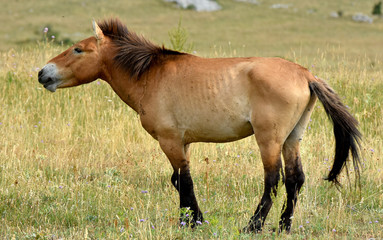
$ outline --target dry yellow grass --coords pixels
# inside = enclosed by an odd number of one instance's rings
[[[221,238],[252,238],[251,235],[238,235],[238,229],[246,224],[263,191],[263,171],[255,140],[251,137],[234,143],[224,144],[193,144],[192,149],[192,173],[194,177],[197,195],[209,223],[194,231],[177,228],[178,198],[170,183],[171,168],[156,142],[141,127],[137,115],[119,100],[109,87],[101,81],[71,89],[64,89],[52,94],[41,88],[36,81],[37,67],[61,50],[46,44],[37,49],[3,53],[1,59],[1,99],[0,126],[1,130],[0,163],[1,231],[6,237],[18,236],[24,238],[35,236],[50,238],[81,238],[86,235],[91,238],[124,238],[131,235],[137,238],[211,238],[216,235]],[[364,135],[363,167],[361,192],[353,190],[353,174],[349,185],[345,175],[341,178],[344,188],[339,192],[322,179],[327,173],[332,160],[334,144],[331,127],[321,107],[317,106],[302,144],[302,157],[307,180],[301,193],[293,224],[292,234],[280,238],[366,238],[382,236],[383,176],[382,145],[381,109],[382,69],[372,67],[370,59],[351,60],[344,57],[322,55],[310,61],[315,63],[314,71],[328,80],[338,91],[360,122],[360,127]],[[283,199],[283,190],[267,221],[266,229],[271,229],[277,223]],[[262,237],[268,238],[275,234],[266,230]],[[327,58],[331,62],[339,62],[335,65],[327,63]],[[381,62],[374,60],[378,67]]]
[[[6,239],[85,239],[125,239],[131,237],[138,239],[238,239],[254,239],[253,235],[239,234],[238,230],[245,225],[255,209],[263,190],[263,170],[257,146],[253,137],[229,144],[193,144],[192,149],[192,173],[195,183],[197,197],[209,223],[195,230],[178,228],[178,196],[170,183],[171,167],[158,145],[142,128],[136,114],[119,100],[107,84],[101,81],[71,89],[63,89],[52,94],[41,88],[37,81],[38,68],[63,49],[50,44],[41,44],[28,48],[1,52],[0,65],[0,206],[1,223],[0,235]],[[283,199],[283,192],[278,196],[266,223],[266,231],[258,238],[299,239],[354,239],[383,238],[383,149],[382,104],[383,100],[382,55],[374,47],[378,46],[380,22],[374,25],[356,25],[343,20],[345,25],[335,22],[335,28],[340,31],[340,45],[312,42],[314,38],[301,33],[300,28],[283,31],[286,43],[281,43],[274,34],[269,40],[267,32],[257,36],[255,45],[242,47],[241,41],[250,42],[247,28],[228,24],[237,17],[227,9],[219,14],[200,14],[202,20],[195,19],[194,24],[185,20],[196,18],[189,12],[184,12],[183,22],[200,55],[210,56],[267,55],[279,55],[304,65],[317,75],[327,80],[340,95],[345,103],[360,122],[360,128],[364,136],[361,184],[361,192],[354,190],[353,173],[349,184],[345,174],[340,178],[344,186],[340,192],[323,180],[332,161],[334,144],[331,126],[321,106],[318,104],[302,143],[302,156],[306,181],[299,198],[291,235],[276,236],[271,230],[277,223]],[[288,11],[265,20],[259,30],[278,19],[285,19],[287,25],[302,24],[304,29],[311,29],[302,12],[298,16]],[[242,11],[246,17],[259,9],[234,5],[229,1],[221,1],[227,7],[233,7],[232,12]],[[167,9],[159,19],[159,24],[178,21],[179,15]],[[319,29],[313,30],[313,36],[319,36],[321,22],[328,26],[329,22],[316,15],[311,18]],[[225,36],[226,26],[241,36],[229,46],[225,43],[237,35]],[[138,20],[128,20],[145,26],[142,31],[147,33],[156,28]],[[202,24],[207,18],[214,22],[216,29],[206,28]],[[154,39],[161,42],[168,37],[162,29]],[[301,35],[302,48],[294,36],[288,33]],[[314,3],[319,12],[326,12],[319,3]],[[350,36],[357,38],[348,43],[341,43]],[[164,8],[163,4],[157,3],[157,12]],[[352,47],[355,42],[361,42],[360,47]],[[264,7],[265,16],[272,10]],[[135,15],[141,13],[146,10],[141,8]],[[148,3],[141,1],[138,5],[143,6]],[[211,30],[211,40],[206,32]],[[165,14],[174,14],[168,19]],[[295,43],[286,45],[290,40]],[[82,25],[81,30],[88,29]]]

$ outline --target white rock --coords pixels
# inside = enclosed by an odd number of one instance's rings
[[[276,9],[285,9],[289,8],[292,4],[274,4],[269,8]]]
[[[190,7],[194,7],[196,11],[200,12],[205,11],[216,11],[221,9],[222,8],[217,2],[210,0],[164,0],[167,2],[175,2],[181,7],[185,9]]]
[[[258,5],[260,4],[258,0],[236,0],[234,1],[240,2],[244,2],[253,4]]]
[[[371,23],[369,24],[373,23],[373,19],[370,17],[362,13],[356,13],[358,14],[354,14],[352,17],[352,19],[356,22],[362,22]]]
[[[339,12],[331,12],[330,15],[330,17],[335,18],[339,18],[340,17],[338,13]]]

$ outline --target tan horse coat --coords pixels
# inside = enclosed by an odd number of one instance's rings
[[[203,218],[195,197],[189,167],[189,144],[195,142],[223,142],[234,141],[254,134],[260,150],[265,171],[265,189],[263,197],[245,231],[260,231],[271,205],[271,191],[275,194],[278,181],[281,177],[286,184],[287,200],[280,222],[281,229],[290,230],[292,216],[298,193],[304,181],[304,176],[300,159],[299,145],[318,96],[334,124],[334,131],[337,143],[337,150],[333,169],[328,179],[337,183],[337,176],[345,164],[350,149],[353,153],[356,166],[358,162],[357,142],[361,135],[356,128],[356,120],[348,113],[336,94],[324,81],[315,77],[306,69],[294,63],[278,58],[227,58],[209,59],[172,51],[155,45],[129,31],[117,20],[108,20],[94,25],[95,36],[81,41],[49,62],[39,73],[39,80],[49,91],[54,91],[58,88],[70,87],[90,82],[98,78],[107,81],[121,99],[139,114],[142,125],[148,133],[156,139],[169,159],[174,170],[171,181],[180,194],[180,208],[189,208],[194,213],[191,222],[192,227]],[[280,174],[282,165],[281,153],[285,162],[284,176]]]

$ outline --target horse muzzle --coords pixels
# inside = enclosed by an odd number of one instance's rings
[[[52,63],[49,63],[40,70],[38,74],[38,79],[39,83],[43,85],[46,89],[52,92],[55,92],[57,88],[62,82],[60,79],[61,79],[61,77],[58,73],[58,71],[56,65]]]

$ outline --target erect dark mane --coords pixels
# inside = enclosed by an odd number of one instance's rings
[[[161,56],[174,55],[182,55],[183,53],[167,49],[154,44],[141,36],[138,35],[134,32],[129,31],[127,27],[118,19],[110,19],[108,20],[100,21],[98,24],[104,35],[110,38],[117,48],[117,53],[114,59],[121,68],[127,71],[129,75],[133,78],[139,79],[142,74],[149,70],[155,59],[157,59]]]

